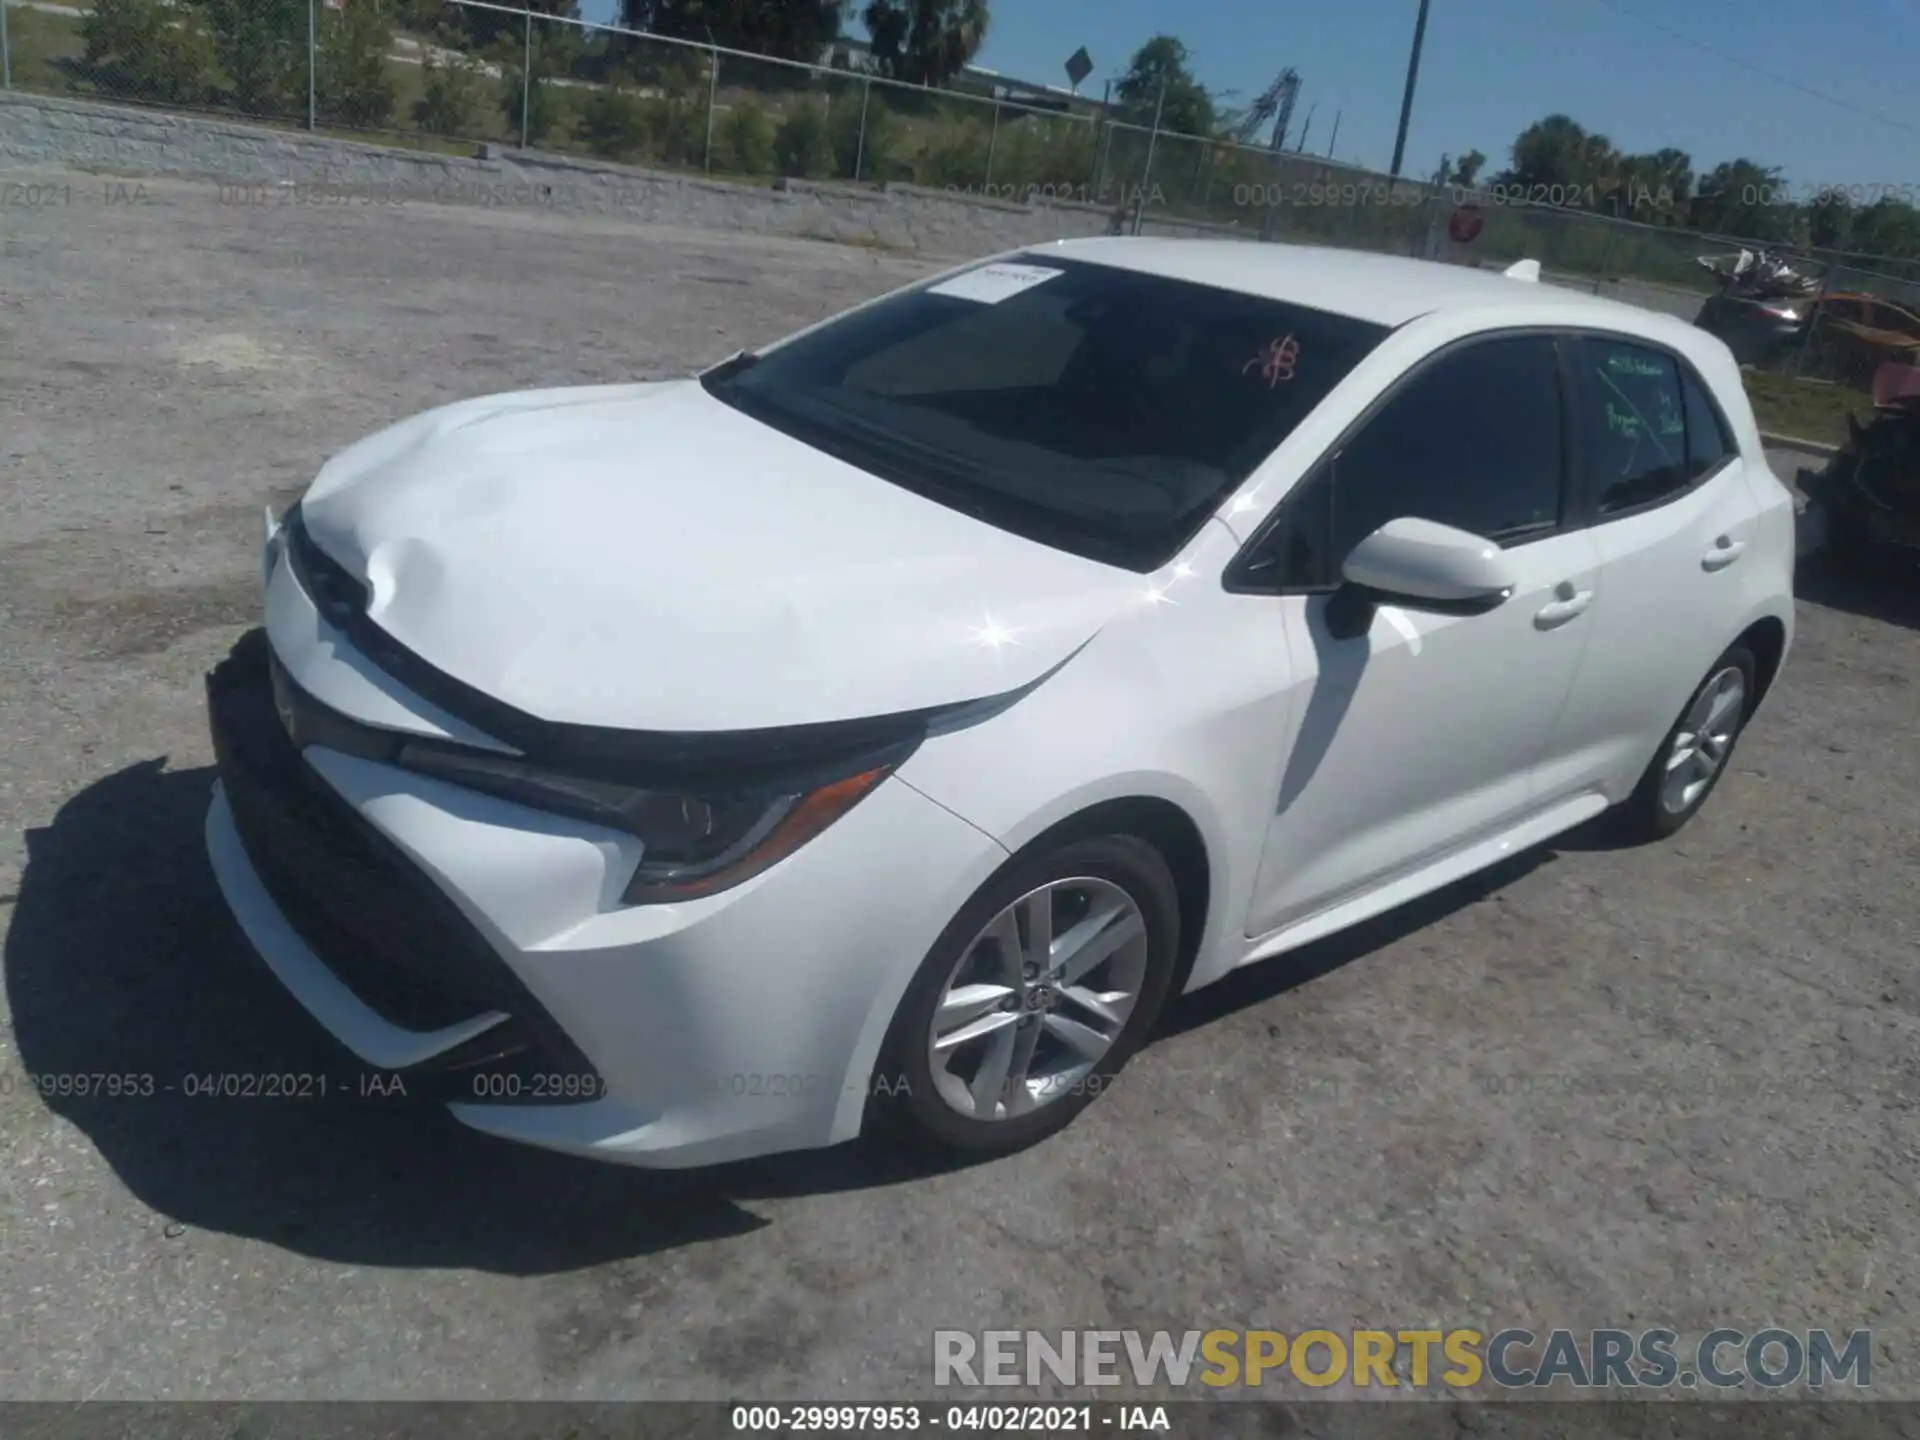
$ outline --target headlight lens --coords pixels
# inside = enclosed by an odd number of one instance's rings
[[[631,833],[643,844],[642,860],[623,898],[628,904],[651,904],[695,899],[733,887],[766,870],[822,832],[874,789],[893,767],[880,766],[801,793],[714,796],[645,789],[540,770],[512,759],[409,742],[401,747],[397,762],[409,769],[537,809],[565,814]]]
[[[276,520],[270,508],[266,510],[264,518],[264,542],[262,556],[262,580],[263,588],[270,583],[274,568],[286,549],[290,533],[290,525],[298,522],[300,501],[296,500]]]

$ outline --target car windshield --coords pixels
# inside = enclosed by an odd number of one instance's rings
[[[805,443],[986,522],[1084,556],[1144,572],[1168,561],[1216,507],[1386,334],[1386,327],[1274,300],[1105,265],[1030,253],[869,305],[759,356],[730,362],[702,378],[713,396]]]

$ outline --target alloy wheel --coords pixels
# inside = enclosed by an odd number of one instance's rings
[[[1667,756],[1661,788],[1661,805],[1669,814],[1682,814],[1696,803],[1722,768],[1745,715],[1746,681],[1739,667],[1729,666],[1717,672],[1700,691],[1674,737]]]
[[[957,1113],[975,1120],[998,1121],[1031,1113],[1082,1088],[1124,1030],[1148,975],[1149,941],[1142,909],[1122,887],[1101,878],[1078,877],[1055,880],[1032,890],[1000,911],[966,946],[942,992],[928,1037],[930,1070],[937,1093]]]

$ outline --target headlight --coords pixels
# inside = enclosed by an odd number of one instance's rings
[[[741,884],[794,852],[849,811],[891,771],[891,765],[874,768],[801,793],[718,796],[645,789],[542,771],[518,761],[410,742],[401,746],[397,763],[416,771],[536,809],[569,815],[633,834],[643,846],[642,860],[622,899],[630,905],[698,899]]]
[[[297,501],[277,519],[269,507],[264,511],[264,535],[262,555],[262,582],[263,588],[270,583],[273,570],[286,546],[289,521],[295,518],[299,502]]]

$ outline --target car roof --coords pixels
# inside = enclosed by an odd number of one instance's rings
[[[1393,327],[1435,312],[1534,304],[1553,309],[1550,323],[1593,326],[1666,337],[1679,320],[1641,308],[1548,283],[1513,279],[1498,271],[1338,248],[1238,240],[1131,237],[1104,237],[1058,241],[1028,248],[1024,254],[1050,254],[1237,291]]]

